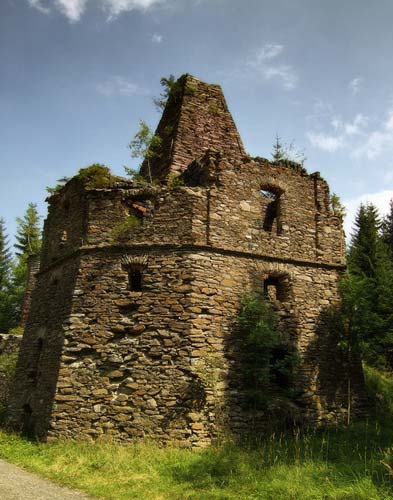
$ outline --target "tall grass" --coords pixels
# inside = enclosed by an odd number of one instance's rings
[[[252,445],[242,446],[226,443],[200,451],[158,447],[152,443],[140,442],[130,446],[122,446],[114,443],[58,442],[47,444],[35,444],[4,432],[0,433],[0,456],[62,484],[81,489],[98,498],[117,500],[141,499],[146,500],[343,500],[382,500],[393,499],[393,452],[393,377],[367,368],[366,374],[369,390],[376,403],[376,413],[370,421],[354,424],[348,427],[335,427],[276,435],[268,434]]]

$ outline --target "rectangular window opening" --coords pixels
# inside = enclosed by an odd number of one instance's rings
[[[265,277],[263,285],[264,289],[264,294],[266,298],[272,301],[284,302],[288,301],[289,293],[289,286],[287,280],[283,277],[274,276],[270,276],[266,278]]]
[[[138,292],[142,291],[142,273],[141,269],[133,268],[128,271],[128,290],[136,292]]]

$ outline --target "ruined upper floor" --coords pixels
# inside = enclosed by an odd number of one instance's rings
[[[177,83],[171,94],[156,132],[161,139],[160,151],[142,166],[141,172],[146,181],[138,182],[85,169],[50,198],[49,214],[46,222],[42,259],[42,266],[49,265],[82,247],[99,246],[183,245],[208,247],[224,251],[243,252],[279,260],[293,260],[340,265],[344,264],[344,237],[341,218],[335,215],[331,208],[328,184],[317,173],[309,174],[299,165],[290,161],[273,162],[260,158],[253,159],[246,154],[221,90],[218,85],[209,85],[185,74]]]

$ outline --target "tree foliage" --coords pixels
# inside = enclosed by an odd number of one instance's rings
[[[41,237],[40,218],[37,209],[37,205],[33,203],[29,203],[25,215],[21,218],[19,217],[16,219],[17,223],[16,242],[15,246],[16,250],[16,255],[19,257],[27,257],[31,255],[35,255],[39,253],[41,245]]]
[[[240,313],[237,320],[240,330],[243,335],[244,360],[242,367],[244,382],[249,406],[255,409],[261,409],[266,408],[276,400],[290,399],[293,395],[293,380],[297,359],[294,349],[282,340],[278,327],[278,316],[268,300],[254,293],[244,297]]]
[[[336,193],[333,193],[330,198],[330,202],[331,208],[334,214],[335,215],[342,218],[346,216],[346,210],[339,197]]]
[[[351,273],[358,276],[365,276],[371,278],[375,277],[378,265],[378,259],[380,258],[381,242],[379,235],[381,224],[377,208],[372,204],[361,204],[357,213],[354,224],[354,231],[352,235],[348,257],[348,265]]]
[[[29,256],[39,254],[41,243],[41,237],[40,218],[35,204],[30,202],[23,217],[17,219],[17,231],[15,237],[16,258],[12,258],[5,233],[4,221],[0,218],[0,332],[6,332],[19,325],[27,278],[27,263]]]
[[[165,107],[169,98],[171,91],[175,89],[177,80],[173,74],[170,74],[169,77],[161,77],[160,83],[163,89],[159,97],[153,99],[154,104],[158,111],[162,111]]]
[[[393,260],[393,198],[390,202],[390,208],[388,214],[384,218],[382,222],[381,228],[382,240],[386,245],[390,256]]]
[[[12,327],[12,304],[10,298],[10,292],[12,276],[12,260],[5,228],[5,222],[3,218],[0,218],[0,332],[5,332]]]
[[[132,158],[139,158],[143,161],[146,161],[149,179],[151,184],[153,181],[151,173],[150,161],[155,158],[159,157],[161,153],[160,152],[162,142],[161,138],[153,133],[148,125],[142,120],[139,121],[139,129],[135,135],[133,140],[129,143],[129,147]],[[133,176],[138,173],[135,170],[125,167],[126,173]]]
[[[339,285],[342,299],[341,313],[343,322],[346,341],[358,348],[363,358],[369,363],[375,366],[393,368],[393,262],[387,239],[376,207],[372,204],[362,205],[358,209],[348,255],[348,273]]]
[[[298,149],[295,145],[294,141],[291,141],[289,144],[282,141],[281,136],[280,138],[277,133],[276,136],[275,141],[273,145],[272,158],[274,162],[282,162],[288,161],[300,164],[303,167],[307,159],[305,155],[305,151]]]

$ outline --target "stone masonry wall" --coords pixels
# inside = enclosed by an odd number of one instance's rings
[[[156,132],[163,138],[161,154],[149,165],[156,184],[152,185],[113,177],[105,184],[91,189],[76,176],[55,195],[51,197],[39,272],[19,357],[9,416],[11,425],[29,435],[45,438],[96,438],[107,433],[120,442],[142,437],[189,446],[203,446],[223,432],[239,436],[249,428],[263,427],[263,413],[257,422],[243,403],[246,397],[242,379],[243,340],[235,321],[243,295],[251,290],[261,292],[269,279],[275,280],[283,290],[275,305],[279,310],[281,335],[298,350],[301,362],[297,386],[303,418],[318,422],[342,419],[347,409],[347,377],[351,378],[353,412],[360,411],[364,402],[361,366],[348,367],[327,328],[328,312],[338,301],[336,285],[345,267],[342,221],[332,213],[328,186],[318,173],[308,175],[301,166],[290,162],[273,163],[260,158],[252,159],[246,155],[220,89],[187,76],[178,83],[177,94],[171,97]],[[179,185],[164,181],[169,173],[179,174]],[[148,178],[146,163],[141,171]]]
[[[209,85],[189,75],[184,75],[179,81],[176,90],[169,99],[155,134],[163,141],[158,155],[150,161],[150,166],[152,177],[157,180],[164,180],[169,172],[180,173],[195,159],[201,156],[209,149],[216,149],[221,151],[233,161],[240,161],[246,154],[240,137],[228,108],[221,88],[217,85]],[[148,166],[146,161],[142,167],[141,173],[148,179]]]
[[[242,340],[234,329],[234,320],[240,306],[240,300],[246,290],[261,290],[265,274],[278,272],[289,276],[291,290],[286,308],[288,332],[301,353],[303,375],[302,388],[308,416],[314,420],[336,418],[345,395],[338,372],[334,372],[335,380],[331,380],[331,370],[321,371],[326,357],[335,362],[329,351],[324,352],[324,343],[315,342],[315,325],[324,310],[337,301],[336,288],[337,270],[274,263],[246,256],[221,254],[216,252],[167,251],[157,248],[144,255],[128,251],[97,250],[88,252],[81,258],[70,309],[60,326],[56,321],[56,335],[40,331],[47,345],[52,346],[50,353],[44,349],[42,356],[50,355],[52,368],[40,373],[28,391],[18,390],[17,406],[33,405],[47,393],[54,369],[58,370],[56,392],[40,406],[34,406],[35,422],[48,422],[47,407],[51,406],[49,436],[69,438],[97,437],[105,433],[124,441],[141,436],[185,445],[202,446],[225,428],[237,435],[247,428],[249,416],[242,408],[242,392],[239,363]],[[137,292],[129,291],[126,267],[131,262],[143,265],[143,291]],[[33,365],[34,343],[30,341],[29,360],[21,363]],[[49,312],[43,308],[41,314],[47,318]]]

